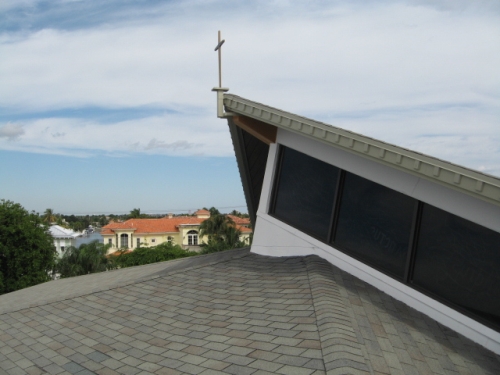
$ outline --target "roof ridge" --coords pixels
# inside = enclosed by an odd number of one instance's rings
[[[304,259],[311,290],[312,301],[315,312],[323,359],[327,375],[342,373],[370,374],[371,370],[361,344],[358,339],[340,289],[333,273],[332,265],[317,256],[308,256]]]
[[[30,287],[22,289],[6,294],[0,295],[0,315],[7,313],[11,313],[30,308],[48,305],[66,300],[71,299],[141,283],[151,280],[198,268],[212,265],[216,263],[226,262],[231,260],[247,256],[250,250],[249,246],[244,248],[234,249],[216,253],[206,254],[137,266],[129,267],[102,272],[50,281]],[[120,273],[127,277],[118,278],[104,286],[100,282],[96,287],[79,291],[75,291],[79,285],[89,285],[81,278],[95,278],[102,282],[107,276]],[[40,289],[45,287],[49,284],[56,285],[62,290],[50,294],[48,298],[46,293],[37,293],[38,298],[28,298],[24,296],[35,289]],[[161,270],[154,271],[144,276],[139,276],[133,279],[134,271],[147,268],[157,268]],[[74,288],[70,286],[75,283]],[[63,293],[70,291],[67,295]]]

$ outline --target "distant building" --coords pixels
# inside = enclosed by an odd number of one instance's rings
[[[226,93],[226,88],[214,88],[218,93],[218,117],[227,118],[249,212],[255,231],[251,252],[272,256],[317,255],[497,353],[500,352],[500,178],[489,175],[422,154]]]
[[[50,233],[54,239],[54,244],[56,248],[59,257],[61,257],[67,249],[71,246],[75,246],[75,242],[77,237],[81,236],[81,233],[75,232],[71,229],[67,229],[58,225],[52,224],[49,229]]]
[[[167,242],[180,245],[183,248],[199,252],[202,241],[199,237],[199,230],[201,223],[210,217],[210,212],[206,210],[199,210],[195,212],[195,216],[177,216],[169,215],[163,218],[155,219],[134,218],[121,222],[113,222],[103,227],[101,233],[104,244],[111,244],[111,252],[121,249],[126,249],[133,250],[141,246],[155,246]],[[249,243],[249,238],[252,232],[249,219],[244,219],[229,215],[235,222],[236,226],[242,233],[240,240]]]

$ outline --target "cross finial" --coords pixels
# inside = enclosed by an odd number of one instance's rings
[[[221,67],[221,48],[225,40],[221,40],[221,32],[219,29],[218,34],[218,43],[216,47],[215,46],[215,51],[218,51],[218,59],[219,77],[219,88],[223,87],[222,86]]]
[[[215,46],[215,51],[218,51],[218,57],[219,79],[219,87],[212,88],[212,92],[213,91],[217,92],[217,116],[220,118],[226,118],[234,115],[233,113],[225,112],[224,109],[224,93],[228,91],[228,88],[223,88],[222,85],[221,62],[221,48],[225,40],[221,40],[221,33],[219,29],[218,34],[218,43],[216,47]]]

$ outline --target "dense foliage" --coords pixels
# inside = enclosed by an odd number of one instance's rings
[[[233,220],[229,217],[225,215],[218,213],[216,214],[212,213],[210,217],[201,223],[200,228],[200,237],[207,236],[209,241],[225,241],[227,232],[230,228],[234,228],[235,224]]]
[[[114,261],[118,267],[129,267],[153,263],[197,255],[198,253],[191,251],[187,251],[183,249],[178,245],[174,245],[168,242],[152,247],[140,247],[131,252],[119,252]]]
[[[224,241],[220,241],[208,240],[208,242],[206,243],[201,244],[201,246],[202,250],[201,250],[200,254],[206,254],[223,251],[232,249],[235,247],[233,247]]]
[[[66,226],[70,228],[75,231],[81,231],[89,227],[90,225],[95,226],[103,226],[108,224],[108,220],[105,215],[82,215],[78,216],[72,215],[60,215],[61,221],[63,218],[68,225],[65,225],[58,220],[56,221],[58,225]]]
[[[19,204],[10,201],[0,200],[0,294],[6,293],[48,281],[55,262],[56,253],[52,238],[40,216],[34,212],[30,213]]]
[[[127,218],[129,219],[134,218],[147,218],[150,216],[146,214],[141,214],[140,208],[134,208],[134,209],[130,211],[130,213]]]
[[[237,248],[244,247],[244,243],[240,241],[241,231],[235,227],[236,225],[233,220],[229,217],[220,213],[219,211],[212,207],[210,210],[211,214],[210,218],[202,222],[200,226],[200,238],[205,236],[208,238],[208,242],[200,245],[202,248],[202,254],[205,254]]]
[[[100,272],[116,268],[114,260],[107,256],[107,252],[110,247],[110,244],[105,245],[96,241],[85,244],[81,244],[78,248],[74,247],[69,247],[64,254],[58,261],[55,268],[60,277],[64,278]]]

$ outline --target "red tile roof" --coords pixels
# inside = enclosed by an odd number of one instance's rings
[[[241,226],[237,225],[237,229],[241,231],[243,233],[241,234],[247,233],[251,233],[252,231],[252,229],[244,226]]]
[[[107,235],[114,234],[114,231],[122,229],[129,230],[134,230],[135,228],[134,234],[159,233],[164,233],[179,232],[178,226],[193,224],[198,225],[207,219],[202,219],[195,217],[185,216],[183,217],[176,217],[168,218],[168,217],[157,219],[130,219],[122,223],[111,223],[103,227],[102,228],[101,235]]]
[[[166,217],[158,219],[140,219],[136,218],[130,219],[124,222],[112,222],[107,225],[102,227],[101,235],[113,235],[116,230],[133,230],[135,235],[153,233],[170,233],[179,232],[179,226],[186,225],[198,225],[207,219],[193,216],[180,216],[178,217]],[[243,233],[251,233],[253,229],[245,227],[250,224],[250,220],[247,218],[241,218],[231,215],[226,215],[229,217],[235,222],[237,228]],[[205,212],[209,214],[209,212],[205,210],[198,210],[197,214]]]
[[[210,212],[209,211],[204,209],[201,209],[197,211],[193,214],[196,215],[210,215]]]
[[[134,227],[128,222],[131,220],[129,220],[125,222],[111,222],[107,225],[102,227],[101,234],[101,235],[106,234],[113,234],[115,229],[123,229],[128,230],[132,229],[133,231]]]
[[[226,215],[230,218],[236,223],[234,224],[241,225],[250,225],[250,219],[248,218],[241,218],[237,216],[231,215]]]

